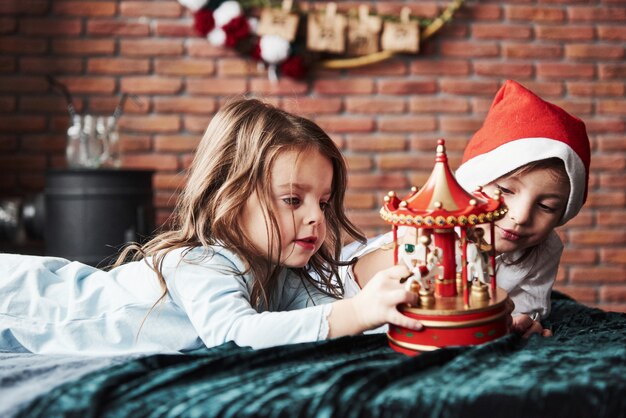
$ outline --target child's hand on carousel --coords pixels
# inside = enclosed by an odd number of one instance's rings
[[[537,320],[527,314],[520,314],[513,317],[512,331],[522,335],[522,338],[529,338],[533,334],[538,334],[544,337],[550,337],[553,335],[551,330],[543,327],[541,323]]]
[[[351,299],[355,305],[355,314],[363,329],[372,329],[387,323],[419,331],[423,327],[421,323],[402,314],[398,311],[397,306],[404,303],[415,305],[418,301],[418,295],[407,290],[403,282],[411,273],[405,265],[397,265],[378,272],[368,283],[357,296]]]

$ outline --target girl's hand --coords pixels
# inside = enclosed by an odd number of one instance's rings
[[[376,328],[387,323],[415,330],[422,330],[422,324],[418,321],[403,315],[397,310],[397,305],[404,303],[416,304],[418,300],[418,295],[405,289],[404,284],[399,281],[411,274],[406,266],[399,265],[377,272],[368,283],[355,297],[334,302],[328,319],[330,327],[329,338],[358,334],[367,330]]]
[[[544,337],[549,337],[553,335],[551,329],[544,329],[540,322],[532,319],[529,315],[525,314],[521,314],[513,317],[512,331],[522,335],[522,338],[529,338],[533,334],[539,334]]]
[[[372,329],[387,323],[415,330],[423,329],[421,323],[402,314],[398,311],[397,306],[404,303],[416,304],[418,300],[418,295],[405,289],[405,285],[399,281],[411,274],[405,265],[397,265],[378,272],[362,290],[358,295],[353,298],[355,313],[358,322],[364,330]]]

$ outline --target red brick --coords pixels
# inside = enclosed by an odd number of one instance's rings
[[[495,4],[485,4],[477,3],[472,5],[472,7],[462,7],[456,12],[454,17],[459,20],[468,19],[471,21],[500,20],[504,14],[499,2]]]
[[[315,93],[320,94],[336,95],[357,94],[370,94],[374,92],[374,81],[370,78],[353,78],[349,79],[321,79],[313,81],[313,89]]]
[[[96,17],[100,17],[113,16],[116,12],[117,6],[115,1],[71,1],[55,0],[52,4],[54,14],[75,16]]]
[[[347,138],[347,149],[354,151],[366,151],[374,153],[396,151],[401,151],[406,149],[407,142],[404,136],[400,135],[377,135],[373,136],[349,135]]]
[[[5,133],[14,133],[37,132],[44,132],[47,126],[45,116],[20,115],[0,115],[0,132]]]
[[[626,303],[626,286],[622,285],[608,285],[600,287],[600,297],[603,302],[613,302]],[[623,280],[626,280],[626,276],[624,276]]]
[[[348,180],[348,190],[354,189],[361,190],[384,189],[382,190],[406,189],[408,185],[406,176],[399,174],[386,173],[382,174],[372,174],[350,173]]]
[[[175,174],[158,172],[153,176],[153,188],[161,190],[181,190],[186,185],[187,177],[184,173],[173,173]],[[170,198],[172,195],[170,192],[169,194]]]
[[[150,136],[146,135],[142,135],[122,133],[120,137],[121,148],[123,153],[144,152],[148,151],[152,149],[152,142]]]
[[[76,36],[80,34],[82,29],[82,22],[78,19],[70,19],[56,20],[51,22],[49,18],[33,18],[29,19],[20,19],[20,33],[28,35],[66,36]]]
[[[450,79],[444,79],[440,81],[441,91],[446,93],[466,95],[469,94],[481,96],[485,95],[486,96],[492,97],[500,87],[500,84],[496,81],[481,81]]]
[[[341,98],[330,98],[304,97],[299,96],[297,97],[287,97],[282,100],[281,106],[284,110],[301,115],[332,114],[339,113],[343,107]]]
[[[20,111],[27,112],[32,112],[59,113],[66,115],[68,112],[65,99],[59,95],[56,97],[44,97],[40,96],[24,97],[20,100]],[[75,108],[77,103],[75,102]]]
[[[569,25],[567,26],[538,26],[536,29],[536,37],[540,40],[547,40],[570,41],[593,40],[595,34],[593,26],[579,26]]]
[[[6,56],[4,57],[0,56],[0,73],[12,73],[16,72],[17,65],[16,67],[16,65],[17,61],[15,57],[10,57]]]
[[[79,58],[47,57],[24,57],[20,59],[20,71],[24,74],[63,74],[65,75],[81,73],[83,70],[83,60]]]
[[[602,22],[622,22],[626,21],[626,8],[622,7],[611,7],[571,6],[567,8],[569,20],[573,22],[591,22],[595,23]]]
[[[154,30],[155,35],[162,37],[172,37],[191,38],[197,35],[194,30],[192,26],[188,22],[184,21],[157,21]]]
[[[23,171],[36,170],[43,170],[46,166],[46,159],[45,155],[35,155],[32,154],[28,155],[11,155],[13,156],[0,155],[0,172],[8,170],[19,170]],[[2,123],[1,118],[0,123]]]
[[[170,78],[154,76],[150,77],[133,76],[122,78],[120,87],[122,91],[137,94],[172,94],[179,93],[182,88],[182,80],[175,78]]]
[[[154,99],[154,110],[159,113],[206,114],[211,114],[215,112],[217,107],[216,104],[215,99],[203,97],[177,97],[158,97]]]
[[[513,5],[505,8],[505,16],[509,19],[513,21],[545,22],[553,23],[565,21],[565,12],[562,8],[519,5]]]
[[[617,312],[626,313],[626,304],[612,304],[601,303],[594,306],[604,311],[611,312]]]
[[[613,115],[619,115],[626,116],[626,100],[623,99],[619,100],[610,100],[604,99],[606,100],[599,100],[597,103],[597,111],[602,114]]]
[[[534,72],[533,64],[529,63],[510,63],[482,61],[474,62],[474,69],[476,74],[482,76],[497,76],[507,78],[511,78],[520,81],[523,79],[531,77]]]
[[[480,40],[484,39],[491,40],[527,40],[531,38],[532,34],[532,30],[530,26],[526,25],[500,24],[491,23],[487,24],[479,24],[477,23],[472,25],[472,34],[474,39]]]
[[[349,117],[333,116],[321,116],[315,119],[315,121],[321,128],[330,133],[364,132],[370,132],[374,130],[374,120],[369,117],[359,117],[353,116]]]
[[[577,100],[575,101],[570,98],[568,99],[554,99],[550,101],[558,106],[562,108],[571,114],[581,117],[588,115],[592,115],[594,110],[594,104],[589,100]]]
[[[468,134],[472,134],[478,130],[483,124],[483,118],[479,119],[472,117],[448,116],[442,116],[440,119],[440,124],[442,132],[460,133],[467,132]]]
[[[623,97],[626,93],[626,87],[623,82],[612,82],[590,81],[583,82],[573,81],[567,81],[567,87],[570,94],[578,96],[592,96],[597,97],[608,96]]]
[[[398,57],[383,61],[383,62],[347,70],[347,73],[353,76],[370,76],[374,77],[385,76],[403,76],[408,74],[409,70],[410,60],[404,59]]]
[[[571,231],[569,234],[571,242],[575,244],[586,245],[609,245],[626,244],[626,231],[607,229],[593,229],[595,230]]]
[[[347,97],[345,100],[346,111],[353,113],[378,114],[389,113],[389,114],[406,112],[406,104],[403,98],[393,99],[379,99],[374,96],[366,98],[356,96],[358,97]]]
[[[495,43],[490,42],[448,41],[443,41],[440,46],[441,50],[441,55],[445,57],[481,58],[488,57],[497,57],[500,52],[499,46]]]
[[[344,202],[347,209],[374,209],[378,207],[379,203],[374,194],[369,192],[347,192],[345,198]]]
[[[211,119],[211,116],[201,116],[185,115],[183,122],[183,128],[188,132],[193,133],[200,136],[205,132],[208,125]]]
[[[596,137],[597,147],[599,151],[626,151],[626,135],[611,135],[603,136],[605,135],[600,135]]]
[[[466,98],[444,97],[432,97],[410,97],[409,108],[412,113],[433,113],[437,114],[446,113],[466,113],[471,109]]]
[[[601,80],[613,80],[611,79],[623,80],[626,76],[626,64],[620,63],[616,63],[614,64],[598,64],[598,70],[599,76]]]
[[[452,76],[459,76],[468,75],[470,72],[470,63],[466,60],[457,60],[447,59],[428,61],[430,60],[421,60],[417,59],[412,62],[411,67],[411,74],[418,75]]]
[[[0,152],[5,153],[11,153],[16,151],[18,147],[17,135],[12,135],[0,134]]]
[[[592,267],[572,267],[570,270],[570,278],[572,283],[619,283],[626,280],[626,267],[610,267],[594,266]]]
[[[562,45],[545,45],[539,44],[537,45],[529,43],[507,43],[509,42],[503,44],[503,56],[509,58],[517,58],[522,59],[526,58],[547,59],[553,59],[562,58],[564,49]]]
[[[563,293],[571,297],[577,301],[581,303],[594,303],[598,302],[598,290],[596,287],[588,286],[582,286],[566,285],[558,284],[554,288],[558,291]]]
[[[10,112],[15,111],[17,107],[16,105],[16,101],[15,97],[4,96],[0,96],[0,112],[4,112],[6,113]]]
[[[237,52],[231,49],[225,48],[220,47],[211,45],[205,38],[193,38],[185,41],[185,46],[187,54],[192,57],[212,57],[216,58],[223,57],[237,57]]]
[[[594,64],[570,63],[551,63],[541,62],[536,64],[537,72],[537,76],[542,78],[557,79],[564,79],[568,78],[577,79],[592,79],[596,74],[596,70]]]
[[[160,57],[165,56],[180,56],[183,52],[183,40],[152,39],[144,39],[140,40],[120,40],[120,54],[130,56]]]
[[[359,154],[361,155],[353,154],[348,154],[344,157],[349,170],[352,173],[359,171],[361,172],[365,171],[366,172],[370,170],[373,166],[373,162],[371,156],[367,155]]]
[[[434,131],[437,127],[437,122],[435,116],[386,116],[379,119],[378,125],[380,132],[405,132],[428,131]]]
[[[16,32],[18,26],[17,25],[17,21],[16,17],[10,16],[11,17],[6,17],[0,16],[0,34],[9,34],[15,32]]]
[[[421,3],[413,2],[411,3],[407,3],[406,6],[410,9],[411,15],[415,16],[432,17],[438,16],[441,11],[439,7],[435,4],[429,3]],[[376,8],[377,13],[383,15],[394,15],[398,16],[402,7],[405,5],[397,2],[375,2],[371,5]],[[349,2],[342,2],[346,4],[346,11],[349,11],[353,9],[353,5],[349,5]]]
[[[147,74],[150,69],[150,63],[148,59],[113,58],[106,57],[108,58],[92,58],[87,61],[87,72],[94,74],[117,74],[121,75],[126,74]]]
[[[415,150],[424,151],[430,153],[434,158],[437,145],[437,140],[441,138],[441,134],[418,133],[411,136],[411,149]],[[456,136],[451,134],[444,137],[446,150],[448,156],[457,155],[461,155],[465,148],[467,142],[469,138],[465,135],[458,135]],[[452,169],[457,168],[451,166]]]
[[[157,59],[154,64],[155,74],[190,76],[206,76],[214,74],[215,70],[214,61],[205,59]]]
[[[623,119],[617,118],[611,118],[605,117],[602,119],[589,119],[585,121],[588,134],[609,133],[623,133],[626,129],[626,123]]]
[[[607,263],[626,264],[626,248],[603,248],[599,250],[602,264]]]
[[[595,60],[600,59],[604,61],[617,60],[624,58],[624,50],[623,46],[587,44],[569,44],[565,46],[565,57],[575,59]]]
[[[420,153],[421,154],[405,152],[403,153],[388,153],[379,155],[377,160],[378,162],[378,167],[382,170],[417,170],[432,167],[434,159],[432,155]]]
[[[263,66],[259,66],[256,62],[240,57],[234,58],[224,58],[217,61],[217,74],[221,77],[252,76],[267,77],[267,71]]]
[[[44,39],[33,39],[10,36],[12,37],[6,36],[0,38],[0,53],[7,54],[40,54],[46,52],[48,47],[48,41]]]
[[[121,118],[119,123],[120,129],[140,133],[162,133],[177,132],[181,126],[180,117],[177,115],[143,116],[127,115],[125,117]]]
[[[180,4],[168,1],[122,1],[120,4],[120,15],[126,17],[153,18],[151,17],[172,18],[182,17],[183,9]]]
[[[149,23],[128,21],[122,21],[111,19],[99,19],[95,20],[87,20],[86,27],[87,34],[94,36],[109,36],[132,37],[139,37],[148,36],[150,33],[150,28]]]
[[[122,163],[125,168],[162,170],[176,170],[178,167],[177,157],[172,155],[162,154],[125,154],[122,158]]]
[[[577,264],[575,265],[583,264],[588,265],[597,263],[598,258],[595,249],[575,249],[565,248],[562,255],[560,262],[563,264]]]
[[[604,25],[600,25],[597,27],[598,35],[599,39],[603,41],[626,41],[626,26]]]
[[[244,79],[222,79],[217,82],[212,82],[202,79],[189,79],[186,81],[187,93],[192,94],[224,95],[227,96],[245,94],[248,90],[248,82]]]
[[[250,92],[265,95],[279,95],[302,94],[308,93],[309,87],[308,83],[290,78],[284,77],[275,82],[265,78],[258,78],[250,80]]]
[[[109,96],[105,97],[92,97],[89,101],[88,106],[91,112],[101,114],[112,114],[116,107],[120,104],[121,96]],[[132,99],[127,99],[124,105],[122,117],[126,114],[147,114],[151,109],[151,103],[149,98],[137,98],[138,102]]]
[[[378,87],[377,91],[382,94],[402,95],[421,94],[426,94],[435,93],[437,90],[437,86],[435,81],[413,81],[401,79],[383,79],[378,82]]]
[[[617,226],[619,227],[626,226],[626,212],[622,210],[608,209],[604,209],[596,211],[597,224],[601,227],[606,227]]]
[[[58,80],[65,85],[72,94],[85,93],[97,93],[110,94],[114,92],[116,87],[115,79],[108,77],[93,77],[85,76],[81,77],[79,76],[73,77],[59,77]]]
[[[188,136],[182,135],[155,135],[154,141],[155,151],[160,152],[194,152],[200,142],[201,136],[197,135]]]
[[[27,151],[31,151],[35,153],[42,152],[53,152],[64,153],[66,147],[67,139],[65,135],[53,135],[46,133],[45,134],[29,135],[22,135],[21,142],[21,149]]]
[[[6,1],[0,2],[0,14],[29,15],[43,15],[49,12],[49,0],[35,0],[25,1]]]
[[[103,55],[105,54],[110,55],[114,53],[115,49],[115,42],[110,39],[57,39],[52,41],[52,51],[57,54],[79,55],[81,56],[93,54],[94,55]]]

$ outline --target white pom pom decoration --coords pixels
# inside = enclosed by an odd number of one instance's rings
[[[212,31],[207,34],[207,38],[210,43],[215,46],[222,47],[225,45],[226,38],[226,34],[221,28],[217,27],[215,27]]]
[[[285,60],[289,56],[290,48],[290,43],[285,39],[277,35],[265,35],[260,38],[260,54],[262,59],[269,64],[277,64]]]
[[[180,4],[189,9],[193,12],[196,12],[207,4],[207,0],[178,0]]]
[[[213,15],[216,27],[222,27],[229,23],[233,19],[243,14],[243,11],[240,5],[237,1],[230,0],[223,3],[213,12]]]
[[[259,19],[255,17],[249,17],[248,20],[248,24],[250,28],[251,33],[255,35],[257,34],[257,31],[259,23]]]

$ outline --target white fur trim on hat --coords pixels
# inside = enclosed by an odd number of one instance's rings
[[[570,181],[570,193],[566,209],[558,225],[564,224],[578,213],[584,202],[586,175],[585,165],[576,152],[564,142],[546,138],[523,138],[506,143],[486,153],[475,156],[462,164],[456,172],[456,178],[460,185],[470,192],[474,190],[479,186],[484,186],[505,175],[531,162],[557,157],[563,161]]]

